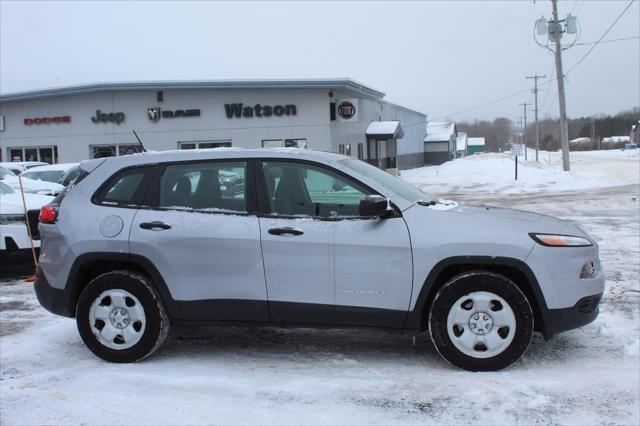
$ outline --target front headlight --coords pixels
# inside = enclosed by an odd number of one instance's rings
[[[565,235],[546,234],[542,234],[530,233],[531,238],[538,243],[545,246],[554,247],[586,247],[594,245],[586,238],[577,236]]]
[[[24,215],[20,214],[0,214],[0,224],[4,225],[19,222],[25,222],[25,218]]]

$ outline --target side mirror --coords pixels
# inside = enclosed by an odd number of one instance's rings
[[[390,212],[389,203],[388,199],[379,195],[368,195],[360,201],[359,208],[359,212],[360,216],[369,217],[384,217]]]

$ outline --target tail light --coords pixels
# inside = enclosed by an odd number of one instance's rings
[[[57,206],[49,204],[42,206],[40,211],[39,218],[40,223],[52,224],[56,223],[58,211]]]

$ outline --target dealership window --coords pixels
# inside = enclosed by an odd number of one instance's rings
[[[339,153],[343,155],[350,156],[351,156],[351,145],[349,144],[339,144]]]
[[[142,147],[138,144],[119,144],[115,145],[90,145],[91,158],[103,158],[117,156],[127,155],[142,152]]]
[[[48,146],[44,147],[11,147],[7,149],[9,161],[35,161],[46,162],[50,164],[54,164],[58,162],[57,146]]]
[[[263,139],[262,142],[262,148],[280,148],[284,147],[289,148],[300,148],[307,149],[307,139]]]
[[[178,142],[178,149],[201,149],[216,148],[231,147],[232,145],[231,140],[218,140],[214,141],[194,141]]]

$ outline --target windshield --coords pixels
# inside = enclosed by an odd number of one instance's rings
[[[15,176],[15,174],[8,169],[2,166],[0,166],[0,179],[3,179],[8,176]]]
[[[434,197],[421,191],[412,185],[378,168],[359,160],[350,159],[340,160],[340,163],[373,180],[397,194],[403,198],[413,202],[422,201],[435,201]]]
[[[0,195],[11,194],[15,192],[10,186],[2,182],[0,182]]]
[[[64,173],[64,170],[50,170],[46,171],[31,171],[24,172],[20,175],[30,179],[46,181],[55,183],[59,183],[58,182]]]

